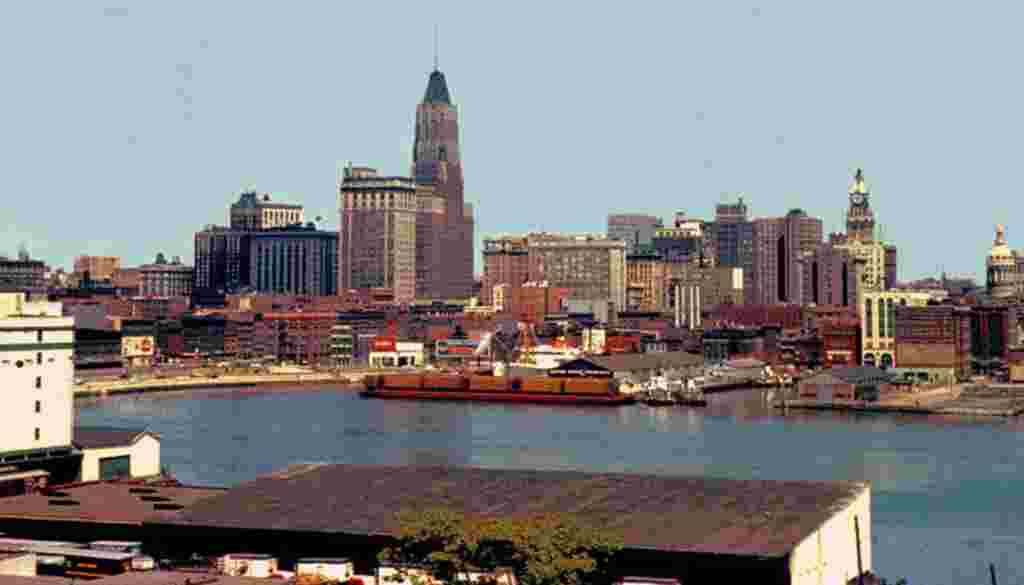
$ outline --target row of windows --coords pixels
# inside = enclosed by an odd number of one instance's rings
[[[27,365],[31,365],[33,362],[27,362],[24,360],[16,360],[12,363],[18,368],[21,368]],[[36,365],[43,365],[44,361],[43,353],[40,352],[36,354],[36,358],[34,362]],[[13,360],[2,360],[2,365],[11,365]],[[51,357],[47,359],[51,363],[55,362],[55,358]]]

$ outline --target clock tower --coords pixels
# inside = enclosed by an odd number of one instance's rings
[[[848,241],[857,241],[865,244],[874,242],[874,234],[875,222],[869,199],[870,195],[866,187],[862,170],[858,169],[855,176],[854,181],[849,193],[850,205],[847,214],[846,232]]]

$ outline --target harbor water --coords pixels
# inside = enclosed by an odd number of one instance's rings
[[[78,401],[77,424],[149,428],[162,436],[162,462],[185,484],[231,486],[296,462],[316,462],[449,465],[713,476],[743,479],[868,480],[873,486],[873,544],[875,572],[891,580],[906,576],[911,584],[933,585],[988,582],[988,563],[995,563],[1000,583],[1024,583],[1024,465],[1024,421],[807,412],[782,415],[770,408],[762,390],[710,395],[708,408],[626,406],[596,407],[368,400],[349,390],[239,390],[235,389],[124,396]]]

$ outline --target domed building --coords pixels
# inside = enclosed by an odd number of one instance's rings
[[[1005,231],[1003,225],[996,225],[996,237],[987,257],[986,263],[987,273],[986,281],[988,297],[993,300],[1002,300],[1017,297],[1020,279],[1017,268],[1017,261],[1015,253],[1010,249],[1005,237]]]

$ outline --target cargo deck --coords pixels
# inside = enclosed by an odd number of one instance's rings
[[[484,375],[399,374],[366,377],[366,388],[360,395],[371,398],[389,398],[427,400],[512,402],[529,403],[614,405],[635,403],[635,397],[620,393],[616,383],[610,379],[590,380],[570,380],[542,377],[512,378]]]
[[[467,391],[396,389],[365,390],[359,393],[362,397],[376,398],[427,400],[506,402],[515,403],[574,404],[579,405],[622,405],[634,403],[636,398],[626,395],[596,395],[550,394],[515,392],[487,392]]]

